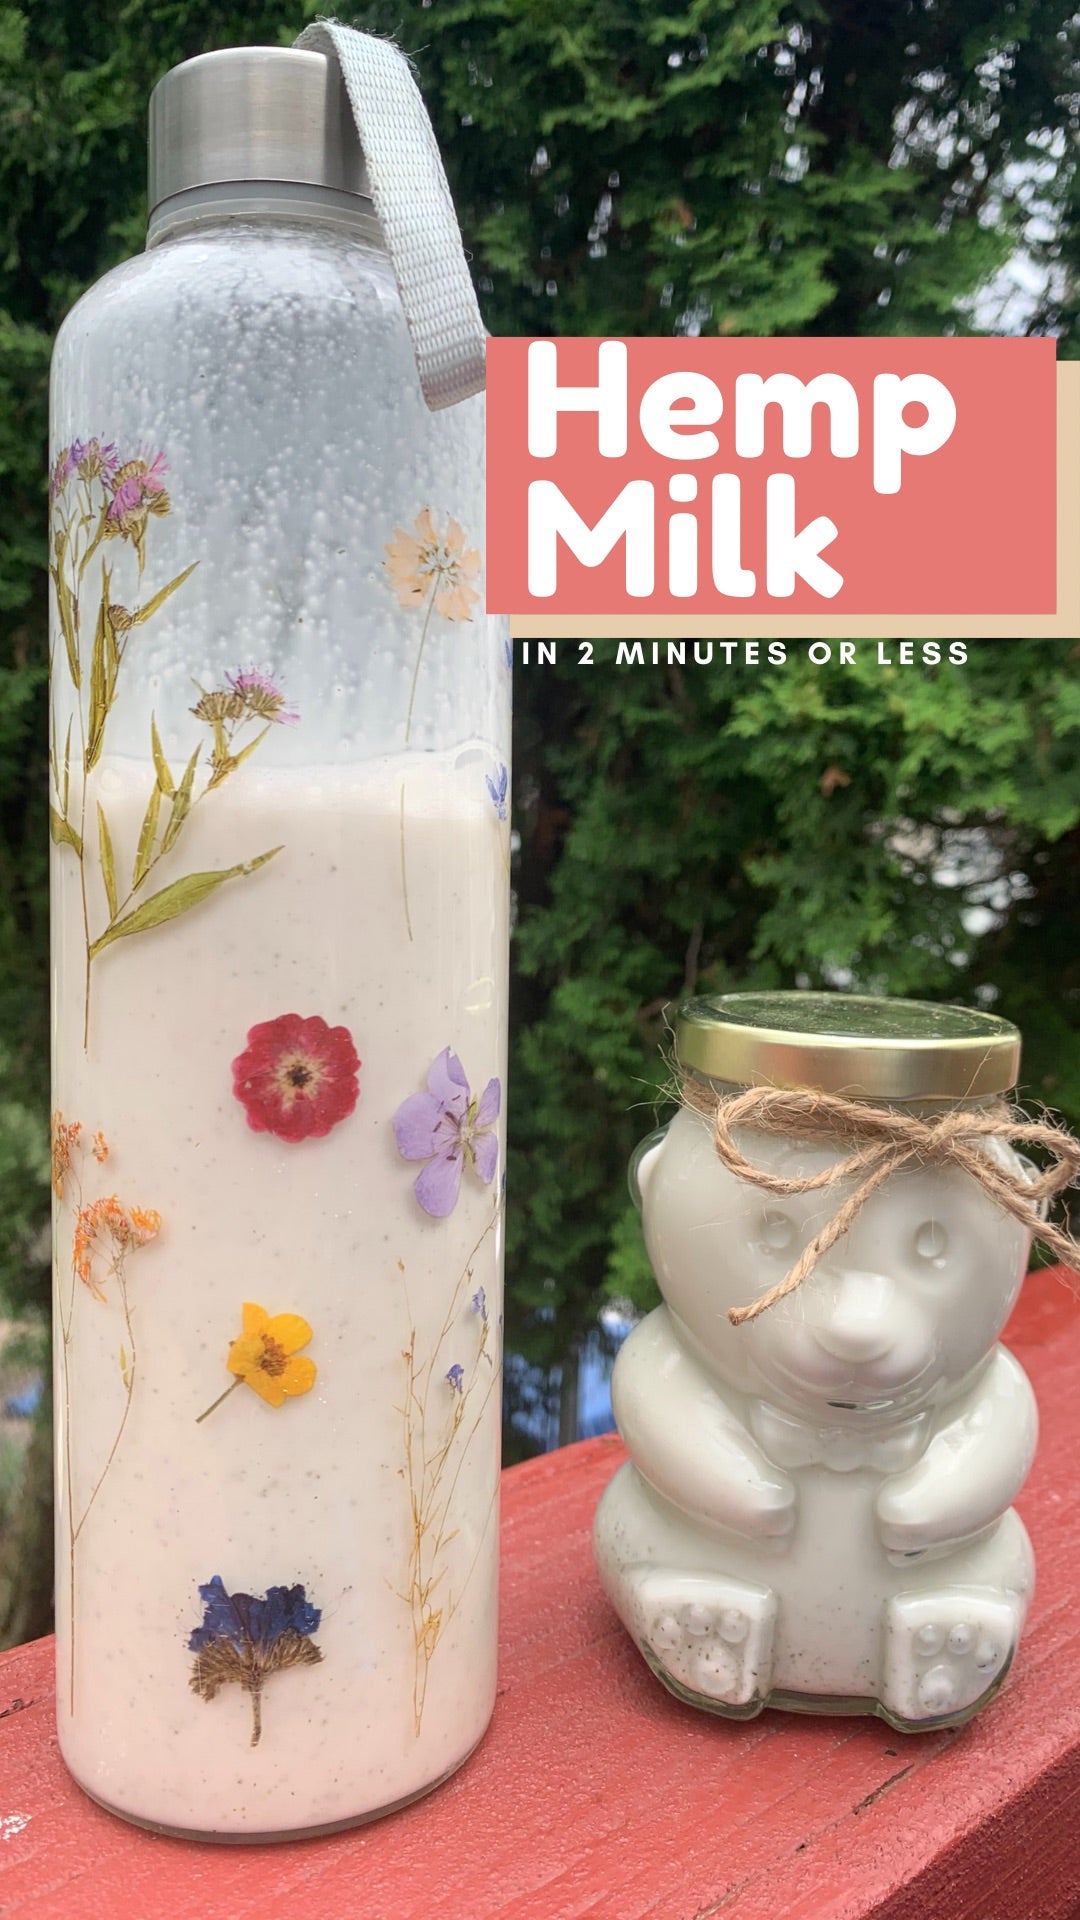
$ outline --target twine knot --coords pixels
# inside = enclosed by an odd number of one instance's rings
[[[757,1087],[726,1097],[688,1076],[681,1089],[684,1103],[711,1119],[717,1156],[733,1175],[776,1197],[794,1197],[852,1182],[854,1188],[784,1277],[750,1305],[729,1310],[728,1317],[734,1326],[750,1321],[799,1288],[823,1257],[847,1232],[873,1192],[900,1170],[920,1166],[953,1166],[972,1176],[997,1206],[1020,1223],[1062,1264],[1080,1269],[1080,1246],[1061,1228],[1042,1219],[1038,1209],[1080,1179],[1080,1142],[1059,1125],[1032,1120],[1003,1101],[978,1111],[951,1109],[929,1119],[908,1111],[863,1104],[838,1095],[810,1090]],[[779,1175],[751,1162],[736,1143],[733,1132],[739,1127],[807,1142],[826,1140],[851,1146],[846,1157],[812,1175]],[[1045,1169],[1016,1170],[979,1148],[989,1139],[1044,1150],[1051,1158]]]

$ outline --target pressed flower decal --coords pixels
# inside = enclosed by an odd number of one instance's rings
[[[430,1669],[445,1632],[456,1615],[482,1553],[497,1502],[499,1474],[495,1465],[487,1514],[479,1531],[464,1527],[459,1505],[463,1462],[482,1427],[498,1409],[500,1369],[485,1287],[475,1283],[475,1265],[502,1212],[503,1199],[500,1191],[485,1226],[468,1253],[452,1291],[441,1330],[425,1358],[420,1352],[404,1262],[397,1260],[410,1331],[403,1355],[406,1371],[401,1409],[405,1442],[404,1479],[411,1530],[407,1577],[399,1596],[409,1609],[413,1641],[413,1713],[415,1734],[420,1735]],[[463,1558],[460,1550],[464,1538],[471,1537],[471,1557]]]
[[[270,1133],[290,1143],[325,1136],[355,1110],[359,1096],[358,1072],[361,1064],[347,1027],[330,1027],[321,1017],[287,1014],[249,1029],[246,1049],[232,1063],[234,1093],[245,1109],[251,1130]]]
[[[109,1261],[108,1273],[122,1280],[124,1262],[130,1253],[147,1245],[160,1232],[161,1216],[156,1210],[123,1206],[115,1195],[94,1200],[80,1209],[76,1221],[73,1251],[73,1271],[97,1300],[104,1301],[106,1297],[94,1269],[95,1256],[103,1253]]]
[[[102,445],[98,438],[92,438],[89,442],[75,441],[58,456],[50,473],[49,490],[50,505],[55,501],[74,475],[86,483],[100,477],[106,487],[111,487],[119,462],[114,444]]]
[[[436,527],[430,507],[424,507],[414,522],[414,532],[397,527],[392,540],[385,545],[384,565],[402,608],[424,610],[404,725],[404,745],[409,745],[418,682],[433,612],[451,623],[472,621],[472,609],[481,599],[476,582],[482,565],[479,549],[466,546],[467,537],[459,522],[450,515],[444,533]],[[407,936],[411,944],[413,933],[409,902],[406,845],[405,782],[400,791],[400,858],[404,915]]]
[[[397,527],[394,540],[386,545],[386,565],[402,607],[420,607],[430,598],[436,612],[449,621],[468,621],[480,595],[471,583],[479,576],[481,556],[476,548],[466,548],[466,534],[456,519],[450,517],[444,534],[436,530],[430,509],[425,507],[416,519],[413,534]]]
[[[282,849],[275,848],[226,868],[180,875],[154,892],[148,885],[160,862],[175,849],[194,809],[253,753],[274,722],[294,721],[280,688],[252,667],[227,676],[224,688],[199,692],[208,709],[196,715],[212,729],[212,752],[199,780],[203,743],[196,744],[182,772],[174,777],[151,714],[149,747],[153,773],[130,870],[124,872],[105,804],[92,796],[89,777],[101,758],[130,643],[192,575],[194,562],[143,601],[117,592],[114,577],[127,566],[121,548],[131,546],[137,563],[136,591],[144,573],[149,519],[172,513],[164,454],[121,460],[114,443],[74,440],[54,460],[49,485],[51,512],[49,563],[59,636],[55,659],[66,661],[73,706],[62,738],[53,705],[50,715],[50,833],[55,846],[68,849],[80,863],[82,923],[86,954],[84,1044],[89,1045],[92,968],[99,955],[116,941],[154,930],[204,902],[227,882],[250,875]],[[103,543],[112,542],[112,569],[100,558],[100,588],[87,569]],[[241,741],[241,729],[257,726],[260,731]]]
[[[150,462],[139,457],[115,468],[105,483],[112,491],[112,498],[106,512],[104,532],[106,538],[122,537],[129,540],[136,550],[140,575],[145,565],[145,539],[149,515],[164,516],[171,512],[171,501],[164,482],[165,458],[163,452],[158,452]]]
[[[63,1199],[65,1178],[72,1166],[73,1155],[78,1147],[82,1128],[80,1121],[66,1122],[61,1111],[56,1109],[51,1116],[51,1176],[53,1192],[58,1199]]]
[[[393,540],[385,545],[385,564],[401,607],[425,610],[410,691],[404,735],[406,745],[409,741],[417,683],[433,611],[450,622],[470,622],[472,608],[479,602],[479,592],[472,583],[478,578],[481,564],[479,549],[466,547],[466,535],[458,522],[450,516],[444,534],[436,529],[430,508],[425,507],[415,520],[413,534],[397,527]]]
[[[273,724],[297,724],[299,715],[286,709],[286,696],[269,675],[254,669],[246,669],[235,674],[225,673],[225,686],[208,690],[194,682],[200,698],[191,711],[194,717],[211,728],[213,738],[207,791],[217,787],[253,753],[267,736]],[[243,729],[259,721],[263,724],[259,733],[241,744]]]
[[[191,1633],[188,1644],[195,1655],[190,1681],[191,1689],[206,1701],[212,1701],[223,1686],[237,1684],[250,1696],[252,1705],[252,1747],[258,1745],[262,1729],[261,1701],[265,1681],[273,1674],[297,1666],[318,1664],[324,1656],[311,1637],[318,1629],[322,1612],[308,1601],[303,1585],[269,1587],[263,1598],[240,1592],[229,1595],[219,1574],[198,1589],[204,1609],[202,1624]]]
[[[499,763],[495,777],[486,774],[485,779],[488,792],[498,818],[501,822],[505,822],[507,818],[508,792],[508,770],[505,764]]]
[[[468,1162],[485,1185],[493,1179],[498,1159],[498,1143],[492,1130],[500,1110],[500,1082],[492,1077],[480,1096],[473,1096],[459,1057],[447,1046],[432,1064],[427,1081],[428,1092],[410,1095],[395,1112],[392,1122],[399,1152],[405,1160],[428,1162],[414,1183],[414,1191],[423,1210],[433,1217],[444,1218],[452,1212],[459,1198],[463,1168]]]
[[[250,667],[235,674],[226,673],[226,681],[243,710],[258,718],[275,723],[296,724],[300,717],[298,713],[286,710],[284,694],[269,675]]]
[[[312,1340],[312,1327],[301,1316],[289,1313],[270,1316],[265,1309],[254,1303],[244,1303],[242,1310],[242,1333],[231,1344],[226,1362],[227,1368],[235,1377],[232,1383],[196,1420],[201,1424],[240,1384],[247,1384],[270,1406],[280,1408],[287,1398],[304,1395],[314,1387],[317,1371],[315,1363],[300,1351]]]
[[[96,1304],[94,1314],[101,1309],[119,1317],[121,1337],[115,1350],[122,1393],[113,1400],[115,1390],[107,1380],[95,1384],[95,1421],[101,1447],[89,1472],[94,1476],[88,1492],[77,1487],[71,1446],[62,1449],[63,1515],[67,1551],[57,1564],[67,1572],[71,1623],[68,1681],[69,1711],[75,1712],[77,1627],[76,1588],[79,1543],[117,1455],[129,1419],[136,1382],[138,1355],[128,1268],[130,1260],[157,1238],[163,1225],[159,1212],[121,1201],[115,1193],[88,1197],[85,1184],[112,1154],[103,1132],[94,1131],[88,1144],[82,1122],[66,1120],[58,1109],[51,1119],[52,1186],[55,1197],[53,1242],[57,1257],[57,1324],[60,1391],[68,1432],[71,1427],[75,1376],[72,1359],[77,1322],[88,1294]],[[69,1269],[65,1275],[58,1255],[67,1235],[62,1229],[66,1214],[71,1229]]]

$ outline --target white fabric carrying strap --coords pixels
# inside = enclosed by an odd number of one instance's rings
[[[448,407],[482,390],[485,383],[485,333],[461,241],[455,210],[432,126],[405,54],[391,42],[328,20],[317,20],[295,40],[296,48],[320,52],[338,60],[366,163],[372,198],[399,288],[425,399],[431,411]]]

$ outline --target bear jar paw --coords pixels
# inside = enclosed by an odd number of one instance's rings
[[[1018,1638],[1021,1616],[1017,1599],[1004,1593],[966,1594],[956,1589],[896,1595],[886,1607],[881,1704],[882,1714],[898,1729],[919,1731],[931,1726],[956,1724],[967,1718],[996,1692],[1009,1667]]]
[[[1012,1504],[1032,1464],[1038,1424],[1024,1371],[997,1339],[1021,1287],[1038,1215],[1026,1166],[1008,1144],[1013,1115],[1002,1099],[1019,1070],[1019,1034],[1008,1022],[969,1009],[833,994],[773,993],[691,1000],[680,1011],[675,1038],[684,1100],[673,1122],[638,1149],[630,1179],[663,1303],[637,1324],[618,1354],[612,1388],[615,1417],[629,1456],[602,1496],[593,1532],[597,1567],[606,1593],[650,1669],[676,1697],[722,1717],[747,1720],[769,1705],[803,1712],[876,1714],[902,1732],[961,1725],[1001,1687],[1017,1648],[1034,1585],[1031,1545]]]
[[[777,1603],[776,1594],[770,1589],[723,1577],[678,1576],[659,1569],[642,1573],[633,1584],[637,1624],[635,1636],[649,1664],[670,1689],[689,1701],[731,1717],[751,1717],[759,1712],[771,1689],[772,1652]]]

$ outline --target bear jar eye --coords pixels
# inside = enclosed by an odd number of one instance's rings
[[[949,1248],[949,1236],[944,1226],[938,1220],[927,1220],[920,1224],[915,1231],[913,1242],[915,1254],[920,1262],[938,1269],[944,1268]]]
[[[797,1225],[789,1215],[778,1209],[767,1209],[761,1215],[757,1236],[761,1252],[775,1256],[785,1254],[795,1246],[799,1237]]]

